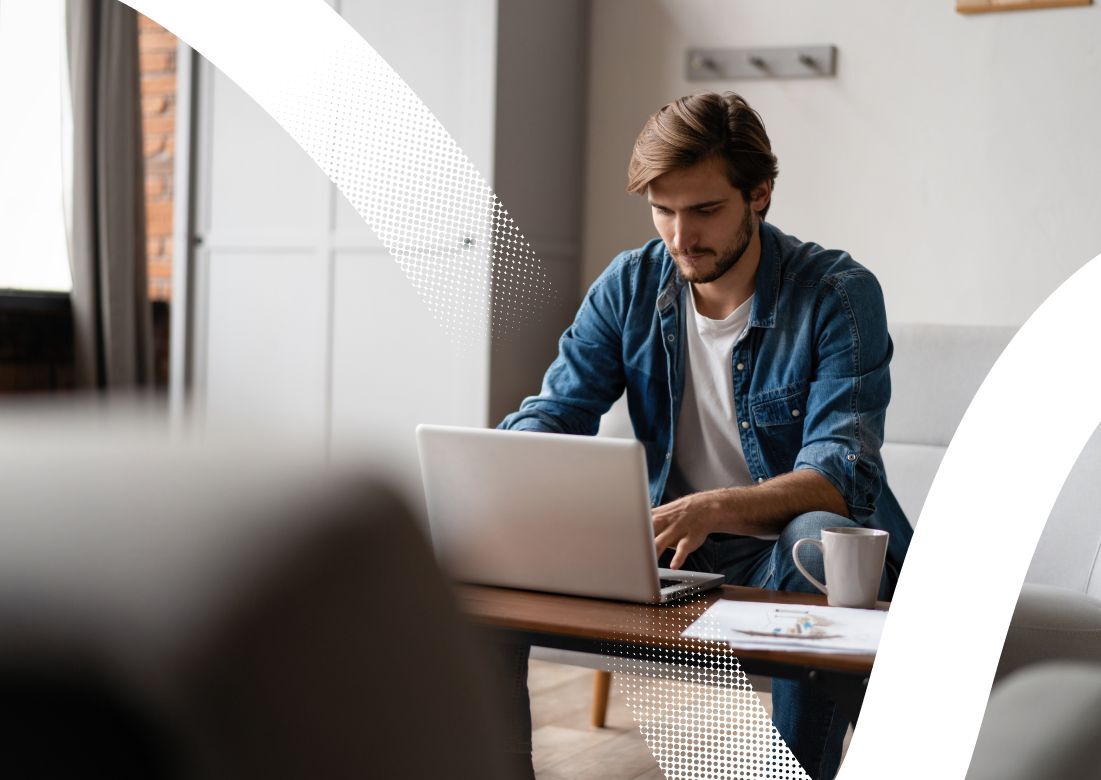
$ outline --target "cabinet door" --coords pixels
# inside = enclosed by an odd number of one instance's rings
[[[200,66],[199,82],[196,195],[196,316],[195,390],[200,411],[208,428],[220,429],[232,425],[258,426],[303,438],[322,451],[327,413],[328,263],[328,180],[295,142],[244,91],[204,60]]]

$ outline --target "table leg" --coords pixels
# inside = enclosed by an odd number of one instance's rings
[[[602,729],[605,725],[612,675],[611,671],[597,670],[594,673],[592,700],[591,722],[593,727]]]

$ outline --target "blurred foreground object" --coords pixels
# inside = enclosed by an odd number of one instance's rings
[[[966,780],[1079,780],[1098,777],[1101,755],[1101,665],[1076,662],[1050,662],[1029,666],[1012,673],[995,687],[991,696]]]
[[[238,436],[234,445],[174,436],[158,413],[91,403],[82,408],[40,405],[0,414],[0,776],[42,776],[290,778],[503,777],[492,742],[500,733],[482,668],[482,659],[408,510],[388,488],[368,478],[325,470],[294,448]]]

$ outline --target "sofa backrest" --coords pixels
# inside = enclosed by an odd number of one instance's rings
[[[890,328],[896,351],[891,366],[893,393],[887,416],[883,454],[888,481],[912,524],[916,524],[927,492],[948,444],[969,403],[992,366],[1015,332],[1014,328],[1000,327],[893,323]],[[1057,585],[1101,596],[1101,576],[1093,577],[1101,544],[1101,428],[1087,444],[1058,499],[1039,542],[1027,578],[1029,582]],[[1042,411],[1021,410],[1021,417],[1005,424],[1022,426],[1021,457],[1042,457],[1042,453],[1029,452],[1024,431],[1027,424],[1043,424]],[[1013,532],[992,522],[999,532]],[[1042,356],[1037,356],[1038,370],[1042,370]]]
[[[891,366],[892,398],[887,413],[883,454],[889,482],[912,525],[916,525],[926,495],[945,451],[975,392],[1014,333],[1012,328],[899,323],[889,326],[895,350]]]

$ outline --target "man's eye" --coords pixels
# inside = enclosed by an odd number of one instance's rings
[[[708,209],[702,209],[697,212],[704,216],[709,216],[717,213],[718,209],[716,208],[712,208]]]

